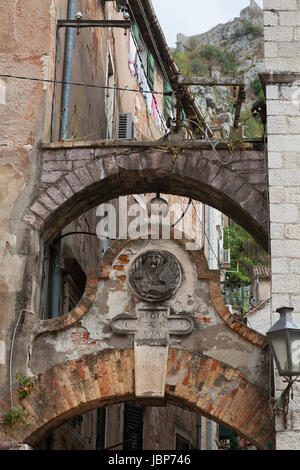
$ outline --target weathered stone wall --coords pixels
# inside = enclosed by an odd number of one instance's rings
[[[278,315],[274,313],[277,308],[284,306],[295,307],[294,319],[300,321],[300,200],[300,74],[300,3],[296,0],[264,0],[266,86],[268,121],[268,153],[270,196],[270,223],[272,266],[272,301],[273,323],[278,319]],[[277,449],[300,449],[300,390],[297,391],[291,404],[288,420],[288,429],[284,429],[283,423],[279,414],[277,420]],[[281,381],[277,380],[277,396],[283,388]]]
[[[34,228],[28,228],[21,221],[23,212],[34,196],[35,186],[39,172],[37,148],[40,140],[49,138],[51,111],[51,86],[45,83],[7,78],[1,78],[0,123],[0,253],[1,258],[0,289],[1,302],[0,311],[0,389],[7,387],[8,381],[7,369],[10,351],[10,339],[19,314],[23,308],[33,309],[32,301],[35,289],[34,275],[36,271],[35,255],[39,247]],[[53,78],[55,47],[55,24],[58,1],[54,0],[37,1],[25,0],[17,2],[10,0],[0,4],[1,29],[0,34],[0,68],[2,73],[19,76],[32,77],[39,79],[49,79]]]

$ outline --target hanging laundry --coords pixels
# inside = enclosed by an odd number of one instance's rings
[[[132,76],[135,76],[136,74],[136,69],[135,64],[136,62],[137,50],[132,34],[130,34],[129,37],[130,37],[129,42],[129,52],[128,63],[130,71]]]
[[[142,81],[143,69],[143,65],[141,60],[138,53],[137,55],[136,53],[135,64],[135,74],[137,82],[141,85]]]
[[[152,102],[151,107],[153,114],[154,119],[156,120],[158,112],[157,109],[157,103],[155,95],[153,93],[152,98]]]

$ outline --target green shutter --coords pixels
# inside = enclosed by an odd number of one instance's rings
[[[137,24],[134,22],[132,25],[132,31],[134,38],[137,44],[139,41],[139,30]]]
[[[168,118],[172,113],[172,97],[170,96],[164,96],[164,113],[165,119],[169,119]],[[168,93],[169,92],[173,90],[167,81],[164,81],[164,93]]]
[[[148,51],[147,68],[147,76],[149,84],[153,91],[154,87],[154,79],[155,61],[153,55],[149,52]]]

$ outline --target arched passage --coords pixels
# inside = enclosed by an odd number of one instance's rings
[[[42,151],[41,156],[43,164],[38,195],[24,215],[24,220],[39,229],[46,238],[53,237],[64,226],[89,209],[118,196],[150,192],[159,192],[179,195],[193,198],[218,209],[241,225],[266,249],[268,244],[268,209],[266,193],[263,150],[248,148],[231,153],[228,149],[220,148],[218,158],[211,148],[202,144],[181,146],[177,149],[160,146],[140,145],[127,144],[127,146],[104,147],[98,148],[94,145],[71,148],[57,145]]]
[[[33,446],[47,434],[71,418],[103,405],[135,399],[134,349],[123,350],[111,349],[60,364],[40,374],[30,395],[21,403],[28,412],[28,426],[20,426],[14,431],[7,425],[0,425],[0,443],[4,443],[10,438]],[[183,350],[173,348],[169,350],[165,395],[166,400],[179,406],[199,413],[230,428],[254,444],[260,449],[270,449],[274,447],[274,417],[264,392],[247,381],[239,371],[209,357]],[[0,402],[1,415],[8,412],[10,403],[8,398]],[[18,401],[18,392],[14,391],[14,401]]]

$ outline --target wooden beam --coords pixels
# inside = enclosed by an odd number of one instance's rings
[[[186,77],[180,76],[178,79],[178,84],[183,85],[216,86],[245,86],[245,82],[243,78],[234,78],[222,77],[218,78],[210,77]]]

